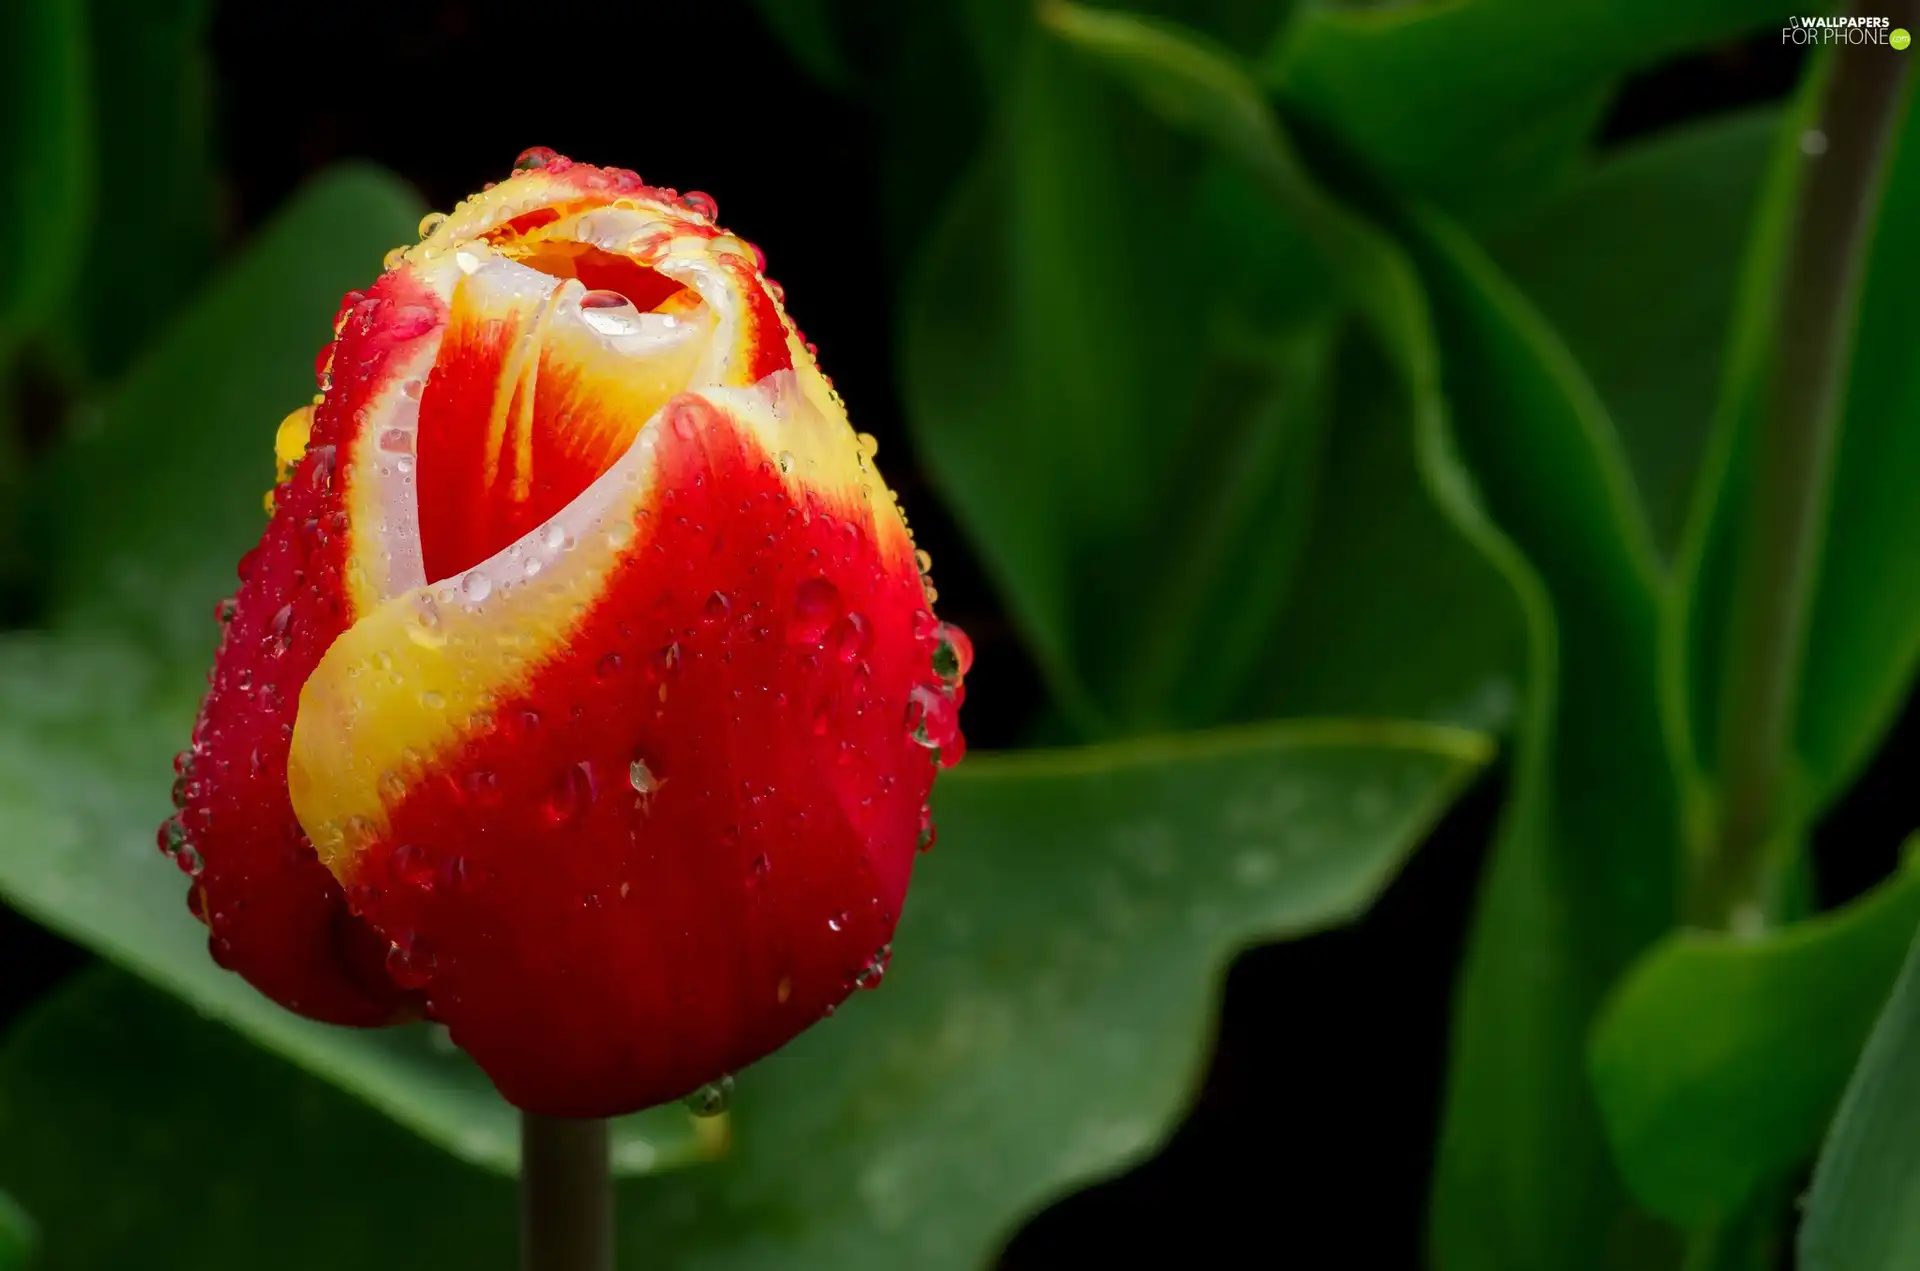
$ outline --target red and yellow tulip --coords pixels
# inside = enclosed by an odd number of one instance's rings
[[[161,841],[193,878],[189,906],[208,927],[214,957],[293,1011],[338,1024],[377,1025],[422,1016],[442,1022],[517,1106],[548,1115],[611,1115],[680,1096],[780,1046],[883,971],[916,851],[932,833],[926,803],[936,769],[962,755],[957,713],[970,654],[964,635],[939,621],[904,518],[752,246],[715,225],[712,201],[537,151],[510,178],[429,221],[369,289],[347,295],[318,364],[319,395],[280,424],[270,522],[221,612],[225,633]]]

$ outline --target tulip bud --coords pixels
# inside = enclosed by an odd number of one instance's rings
[[[546,1115],[613,1115],[683,1095],[781,1045],[883,972],[938,767],[958,761],[968,642],[931,615],[932,590],[901,513],[752,246],[717,227],[713,202],[533,150],[512,178],[422,223],[423,241],[391,255],[383,277],[345,298],[317,367],[321,394],[280,425],[270,523],[219,613],[226,629],[161,842],[193,878],[189,906],[209,928],[213,956],[291,1010],[338,1024],[377,1025],[423,1015],[442,1022],[517,1106]]]

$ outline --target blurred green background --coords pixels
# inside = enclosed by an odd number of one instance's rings
[[[306,396],[339,294],[375,275],[383,253],[536,144],[716,197],[725,224],[760,245],[934,559],[942,612],[977,643],[964,722],[975,753],[937,789],[938,847],[920,861],[887,984],[740,1078],[723,1121],[657,1108],[618,1123],[622,1265],[647,1268],[1318,1265],[1525,1268],[1920,1268],[1920,972],[1901,974],[1920,908],[1899,844],[1920,819],[1920,718],[1909,709],[1920,619],[1920,248],[1889,228],[1920,223],[1920,166],[1901,54],[1887,44],[1805,45],[1775,0],[1175,1],[1078,6],[1029,0],[590,0],[543,8],[470,0],[270,6],[208,0],[5,0],[0,29],[0,557],[0,1268],[511,1267],[515,1122],[474,1067],[425,1026],[358,1035],[293,1019],[211,964],[176,871],[153,847],[239,553],[258,535],[275,423]],[[1890,84],[1885,146],[1836,88]],[[1826,190],[1857,235],[1804,229],[1799,210]],[[1779,525],[1811,564],[1799,588],[1778,588]],[[1793,388],[1825,367],[1837,392],[1792,417]],[[1789,424],[1815,439],[1812,463],[1771,463]],[[1794,303],[1809,278],[1854,279],[1813,308]],[[1766,655],[1770,598],[1791,656]]]

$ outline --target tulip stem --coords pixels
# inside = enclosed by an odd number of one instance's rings
[[[1713,927],[1744,927],[1767,919],[1777,853],[1769,850],[1783,829],[1794,718],[1852,345],[1853,321],[1875,223],[1879,192],[1903,104],[1907,56],[1884,44],[1841,45],[1824,90],[1813,145],[1801,138],[1805,174],[1799,194],[1774,331],[1772,375],[1765,411],[1753,440],[1753,482],[1746,498],[1721,691],[1719,737],[1722,812],[1718,840],[1708,852],[1691,897],[1692,918]],[[1920,8],[1913,0],[1891,0],[1892,25],[1915,24]]]
[[[552,1118],[522,1113],[521,1222],[522,1271],[611,1271],[614,1266],[612,1196],[608,1128],[605,1119]]]

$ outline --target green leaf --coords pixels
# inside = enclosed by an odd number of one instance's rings
[[[1911,949],[1849,1082],[1816,1166],[1798,1242],[1798,1266],[1804,1271],[1910,1271],[1920,1264],[1920,944],[1918,940]]]
[[[1527,0],[1479,0],[1380,7],[1324,4],[1304,8],[1267,59],[1262,74],[1284,103],[1360,158],[1389,185],[1477,223],[1511,216],[1570,176],[1606,107],[1614,80],[1683,52],[1782,25],[1782,10],[1766,0],[1580,0],[1542,6]]]
[[[963,185],[907,290],[902,336],[907,404],[918,450],[992,572],[1058,699],[1085,733],[1140,729],[1216,718],[1232,687],[1253,671],[1297,549],[1306,505],[1297,495],[1313,463],[1330,346],[1324,278],[1295,246],[1258,240],[1233,269],[1199,268],[1166,244],[1202,233],[1235,192],[1211,181],[1198,154],[1046,39],[1024,42],[992,142]]]
[[[37,1229],[28,1214],[4,1192],[0,1192],[0,1271],[23,1271],[28,1266],[37,1243]]]
[[[7,208],[8,232],[0,251],[0,362],[20,336],[33,331],[60,297],[78,267],[92,209],[94,172],[91,158],[92,120],[88,97],[85,0],[36,0],[9,5],[0,21],[0,151],[7,159],[0,167],[0,207]]]
[[[349,167],[322,176],[294,199],[128,374],[97,420],[54,458],[42,483],[41,514],[52,550],[47,572],[57,621],[134,633],[172,665],[196,677],[210,660],[218,629],[209,619],[215,601],[231,591],[234,564],[263,528],[262,498],[273,480],[272,438],[278,422],[314,392],[313,357],[330,337],[330,321],[344,292],[377,276],[385,249],[412,240],[421,204],[415,194],[381,171]]]
[[[1590,1054],[1590,1070],[1616,1158],[1635,1194],[1646,1207],[1692,1230],[1738,1213],[1764,1185],[1784,1181],[1813,1155],[1920,920],[1920,864],[1910,858],[1904,870],[1864,898],[1840,910],[1751,938],[1688,930],[1670,935],[1650,950],[1616,988],[1596,1026]]]
[[[0,854],[0,900],[343,1088],[444,1149],[491,1169],[512,1170],[518,1156],[518,1119],[479,1070],[427,1024],[375,1031],[339,1029],[292,1015],[211,961],[205,929],[185,911],[185,880],[154,846],[155,828],[169,808],[170,759],[189,733],[198,695],[188,679],[124,637],[84,632],[59,634],[10,633],[0,641],[0,842],[22,846]],[[709,1155],[690,1117],[676,1106],[624,1119],[616,1125],[616,1158],[629,1170],[667,1168]]]
[[[635,1266],[971,1269],[987,1264],[1015,1223],[1052,1195],[1140,1159],[1171,1130],[1205,1066],[1221,965],[1248,942],[1314,931],[1361,913],[1489,750],[1484,738],[1420,725],[1307,723],[1106,748],[975,759],[943,778],[936,796],[941,845],[920,862],[886,983],[738,1078],[732,1153],[718,1164],[625,1187],[619,1198],[623,1260]],[[339,1096],[113,975],[86,976],[35,1011],[0,1058],[0,1178],[40,1215],[51,1268],[255,1268],[264,1247],[289,1271],[347,1265],[501,1267],[512,1265],[507,1187],[420,1151]],[[353,1214],[353,1221],[313,1223],[313,1214]]]
[[[211,23],[212,0],[91,0],[87,7],[97,129],[98,206],[76,285],[64,299],[64,322],[84,354],[83,363],[96,379],[116,376],[201,283],[214,258],[215,198],[211,77],[204,49]]]
[[[1586,1029],[1601,994],[1620,969],[1671,922],[1680,818],[1655,702],[1657,617],[1654,556],[1605,408],[1557,337],[1476,246],[1436,213],[1414,214],[1406,226],[1434,303],[1431,317],[1412,264],[1390,241],[1321,193],[1301,167],[1251,81],[1228,60],[1165,28],[1059,4],[1047,11],[1054,30],[1101,61],[1169,119],[1200,132],[1242,163],[1326,253],[1395,369],[1410,400],[1422,473],[1440,506],[1518,594],[1530,641],[1528,694],[1509,806],[1463,973],[1434,1213],[1435,1259],[1441,1267],[1601,1266],[1628,1210],[1581,1073]]]
[[[312,360],[342,293],[376,274],[384,248],[411,236],[420,208],[412,193],[373,170],[349,169],[321,178],[291,204],[128,377],[95,430],[75,439],[51,466],[43,506],[53,547],[57,631],[0,635],[0,840],[34,847],[0,854],[0,898],[321,1074],[442,1146],[495,1169],[511,1169],[518,1151],[517,1122],[477,1069],[422,1027],[370,1033],[332,1029],[292,1016],[213,964],[201,928],[184,912],[182,881],[154,849],[154,829],[166,812],[171,756],[187,739],[217,635],[211,607],[231,588],[232,568],[264,524],[260,499],[272,480],[271,437],[280,417],[312,393]],[[663,1167],[706,1155],[687,1116],[672,1108],[622,1124],[618,1149],[630,1168]]]
[[[855,77],[846,64],[834,27],[834,0],[755,0],[755,7],[764,22],[807,72],[818,81],[842,92],[850,92],[855,86]]]
[[[1637,496],[1662,556],[1671,557],[1677,546],[1704,455],[1741,254],[1770,145],[1779,130],[1779,113],[1769,110],[1736,114],[1678,128],[1611,154],[1523,222],[1490,238],[1487,248],[1565,342],[1606,403],[1633,472]]]
[[[1343,714],[1419,718],[1499,732],[1513,725],[1527,660],[1525,627],[1512,585],[1443,512],[1422,475],[1411,411],[1404,388],[1360,332],[1350,332],[1342,343],[1330,410],[1333,417],[1300,563],[1254,680],[1241,698],[1247,718]]]

